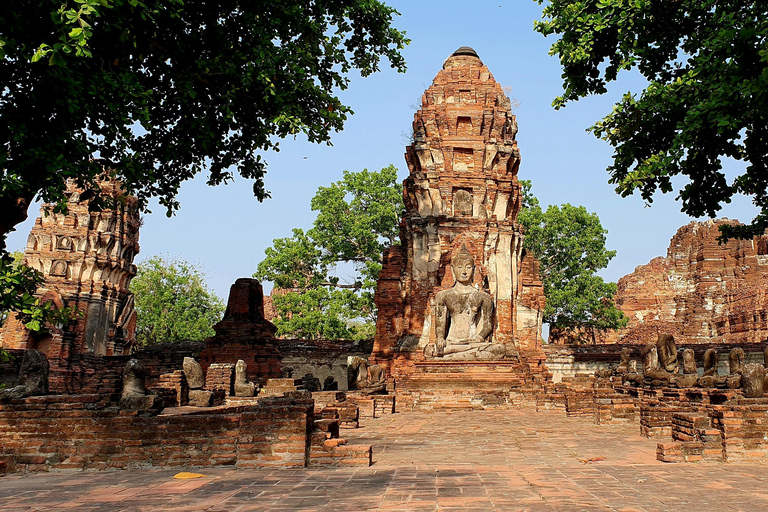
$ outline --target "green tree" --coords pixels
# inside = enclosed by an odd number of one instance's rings
[[[560,36],[549,52],[561,59],[564,93],[553,102],[556,109],[591,94],[602,94],[621,71],[635,69],[649,82],[640,95],[626,93],[610,114],[589,129],[616,149],[609,170],[611,182],[622,197],[638,191],[649,204],[657,190],[670,193],[674,176],[688,177],[677,197],[682,203],[682,211],[692,216],[715,215],[735,193],[749,194],[760,211],[750,225],[721,227],[724,236],[747,237],[763,233],[768,224],[768,58],[768,3],[755,0],[679,0],[675,1],[625,0],[550,0],[543,11],[544,20],[536,23],[535,30],[543,34]],[[722,169],[723,156],[746,162],[745,172],[729,182]]]
[[[524,248],[534,254],[540,262],[540,272],[546,298],[546,304],[543,321],[548,322],[552,333],[569,331],[580,337],[587,336],[594,340],[595,333],[625,326],[627,321],[622,312],[614,305],[613,298],[616,291],[616,283],[607,283],[594,273],[607,266],[617,252],[607,250],[605,244],[607,231],[603,228],[597,215],[588,212],[585,207],[566,204],[559,206],[549,206],[544,212],[531,192],[531,181],[521,181],[524,196],[523,207],[517,220],[525,227]]]
[[[376,314],[373,296],[384,250],[399,239],[399,220],[403,209],[402,188],[397,179],[397,169],[391,165],[376,172],[365,170],[355,173],[344,171],[343,179],[326,187],[320,187],[311,202],[312,210],[318,212],[313,228],[306,232],[295,228],[291,238],[274,239],[272,247],[266,249],[264,261],[260,262],[254,277],[271,282],[286,293],[272,294],[278,317],[274,322],[279,331],[277,335],[309,339],[317,338],[334,339],[366,339],[372,337]],[[337,276],[338,265],[353,265],[355,276],[350,280],[344,281]]]
[[[335,95],[348,87],[350,71],[357,70],[363,77],[379,70],[382,57],[401,73],[406,67],[399,52],[408,42],[404,33],[391,26],[397,11],[376,0],[346,0],[327,2],[316,0],[203,1],[199,0],[21,0],[0,3],[0,254],[0,304],[18,312],[27,307],[25,295],[33,284],[29,275],[21,275],[4,255],[7,233],[26,218],[29,205],[37,198],[66,210],[65,181],[72,178],[91,195],[100,194],[95,180],[107,167],[118,176],[145,209],[149,197],[157,197],[169,215],[178,207],[176,196],[181,183],[206,170],[211,186],[232,180],[235,168],[242,177],[252,180],[254,195],[261,200],[269,196],[263,180],[266,165],[260,153],[278,149],[278,139],[303,133],[311,143],[329,142],[332,132],[341,130],[351,110]]]
[[[26,300],[33,300],[32,294],[37,287],[39,281],[36,275],[25,272],[20,267],[23,261],[23,253],[20,251],[14,251],[8,254],[8,263],[9,269],[13,271],[13,275],[8,275],[0,276],[0,282],[3,288],[12,290],[18,287],[26,289],[29,294],[25,297],[19,297],[23,303]],[[8,317],[9,311],[14,308],[14,304],[10,302],[14,298],[14,294],[4,293],[0,296],[4,299],[0,306],[0,327],[4,324]],[[21,284],[23,280],[28,284]]]
[[[185,341],[198,341],[214,335],[212,326],[221,320],[225,308],[221,299],[208,289],[205,283],[205,274],[199,267],[180,259],[167,259],[161,256],[154,256],[138,264],[138,273],[129,286],[134,296],[137,319],[136,340],[141,345]]]
[[[42,274],[23,263],[23,253],[18,250],[12,253],[0,254],[0,260],[3,270],[0,274],[0,326],[2,326],[11,313],[16,313],[27,328],[32,331],[43,332],[51,325],[61,325],[69,323],[77,313],[74,308],[66,307],[58,310],[50,303],[42,303],[40,299],[35,296],[35,292],[43,280]]]
[[[350,111],[334,94],[348,87],[350,71],[355,69],[364,77],[378,70],[382,56],[401,72],[406,68],[399,50],[410,41],[390,24],[397,11],[376,0],[346,0],[326,2],[315,0],[205,1],[159,0],[77,0],[73,4],[56,0],[21,0],[0,6],[0,74],[4,90],[0,100],[0,236],[26,217],[26,208],[36,195],[47,202],[64,204],[65,179],[73,178],[97,194],[94,179],[107,163],[144,205],[149,197],[157,197],[170,213],[179,206],[175,199],[180,183],[207,169],[211,186],[232,179],[234,166],[242,177],[254,180],[254,193],[260,200],[268,196],[263,180],[265,165],[259,153],[278,148],[277,139],[303,132],[311,142],[328,142],[332,131],[340,131]]]

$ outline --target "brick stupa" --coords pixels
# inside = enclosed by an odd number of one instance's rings
[[[492,342],[507,346],[506,365],[535,358],[538,366],[541,361],[541,320],[545,302],[536,259],[523,250],[523,232],[517,220],[522,198],[517,175],[520,159],[516,139],[517,126],[510,101],[473,49],[464,46],[448,58],[432,84],[422,96],[422,106],[414,116],[412,144],[406,148],[406,160],[411,175],[404,181],[405,214],[401,222],[401,245],[392,247],[385,255],[376,295],[379,314],[373,356],[374,360],[388,368],[395,381],[413,377],[414,366],[441,364],[425,362],[424,347],[435,340],[434,299],[436,293],[454,285],[454,278],[450,265],[452,256],[464,246],[473,255],[476,266],[474,278],[476,287],[492,294],[494,304]],[[455,368],[478,367],[478,362],[453,364]]]
[[[268,379],[280,376],[281,367],[279,350],[274,346],[276,327],[264,317],[263,289],[259,281],[251,278],[239,278],[231,287],[226,311],[222,320],[213,326],[216,335],[206,340],[206,348],[201,352],[200,357],[203,368],[207,370],[212,363],[229,363],[234,364],[241,359],[247,364],[247,378],[253,382],[258,382],[263,386]]]

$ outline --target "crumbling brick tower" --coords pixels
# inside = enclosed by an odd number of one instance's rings
[[[405,213],[401,223],[401,246],[392,247],[385,255],[376,295],[379,314],[373,356],[377,362],[391,367],[393,358],[406,354],[408,359],[421,360],[423,347],[435,339],[433,312],[434,294],[453,285],[454,279],[450,266],[451,256],[464,245],[473,255],[476,263],[475,284],[493,295],[495,308],[492,341],[506,345],[508,354],[539,351],[541,344],[541,322],[544,305],[543,287],[539,278],[538,262],[523,250],[523,234],[517,219],[521,206],[521,191],[517,176],[520,158],[516,140],[517,124],[511,112],[511,102],[472,48],[464,47],[451,54],[422,98],[422,107],[414,116],[412,144],[406,148],[406,161],[411,174],[404,182]]]
[[[48,335],[39,336],[29,332],[18,319],[12,316],[0,334],[0,339],[6,348],[35,348],[44,352],[54,365],[66,361],[77,354],[118,355],[128,350],[134,339],[136,317],[129,285],[136,272],[133,260],[139,249],[138,241],[140,222],[136,198],[125,194],[117,180],[105,179],[100,184],[104,195],[116,199],[114,207],[100,211],[89,211],[91,200],[81,200],[82,192],[72,182],[67,185],[68,211],[67,215],[52,213],[52,205],[44,205],[29,236],[24,256],[26,264],[43,273],[45,281],[37,292],[44,300],[51,300],[59,307],[76,307],[81,313],[71,325],[62,330],[52,329]]]

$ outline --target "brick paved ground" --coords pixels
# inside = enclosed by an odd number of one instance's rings
[[[443,413],[406,413],[365,421],[362,429],[342,432],[354,443],[373,443],[375,464],[369,468],[290,470],[191,469],[207,476],[193,480],[173,480],[176,470],[137,470],[0,477],[0,510],[43,510],[252,511],[327,511],[528,510],[532,511],[605,510],[684,510],[693,511],[768,510],[768,465],[724,464],[666,464],[655,461],[655,441],[638,436],[638,426],[594,426],[589,418],[566,418],[562,412],[521,409],[513,411],[487,411]]]

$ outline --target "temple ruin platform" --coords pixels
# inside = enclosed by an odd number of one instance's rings
[[[591,418],[568,417],[561,411],[538,411],[530,406],[504,411],[396,414],[364,421],[353,437],[347,433],[351,444],[373,444],[373,466],[352,468],[280,469],[187,468],[15,475],[0,478],[0,499],[4,510],[144,510],[327,511],[404,510],[545,511],[606,510],[641,511],[684,510],[764,510],[768,505],[768,464],[732,463],[667,464],[656,459],[657,440],[641,437],[636,425],[594,426]],[[205,476],[191,480],[173,479],[174,475],[187,469]]]
[[[416,360],[407,365],[400,365],[399,372],[395,377],[396,403],[396,411],[401,412],[411,410],[443,410],[495,408],[519,405],[522,393],[530,398],[546,379],[548,374],[543,367],[539,368],[527,362],[515,361],[442,361],[438,360],[424,361]]]

